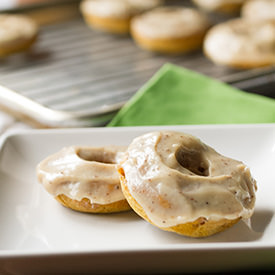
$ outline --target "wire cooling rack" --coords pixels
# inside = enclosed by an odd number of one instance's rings
[[[274,68],[244,71],[232,71],[215,65],[205,58],[201,52],[178,56],[169,57],[144,51],[138,48],[130,37],[120,37],[92,30],[84,22],[81,17],[75,19],[42,27],[38,41],[32,52],[25,54],[19,54],[0,61],[0,104],[2,108],[25,120],[35,122],[40,125],[51,127],[79,127],[104,125],[114,114],[162,65],[168,62],[191,69],[223,81],[233,84],[241,81],[245,83],[256,77],[265,77],[274,73]]]

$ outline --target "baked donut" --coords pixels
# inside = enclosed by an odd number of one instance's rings
[[[192,237],[205,237],[224,230],[236,223],[241,219],[249,219],[254,210],[255,200],[256,182],[252,177],[248,168],[241,162],[221,155],[194,136],[178,132],[168,131],[160,131],[148,133],[134,139],[125,153],[124,158],[118,166],[123,193],[134,211],[147,221],[161,229]]]
[[[201,47],[204,36],[209,26],[208,19],[200,12],[194,9],[181,7],[170,6],[168,7],[162,7],[149,11],[134,18],[131,23],[131,33],[134,40],[140,47],[150,51],[172,54],[176,54],[183,53],[195,50]]]
[[[243,3],[247,1],[245,0],[192,0],[197,6],[209,12],[215,12],[224,13],[228,14],[235,13],[239,12],[241,8]]]
[[[39,163],[37,167],[37,173],[38,179],[49,193],[53,195],[57,201],[67,207],[81,212],[100,213],[107,213],[125,211],[130,209],[130,208],[121,190],[119,176],[116,169],[116,164],[121,158],[126,148],[113,146],[111,147],[93,147],[72,146],[64,148],[60,151],[48,157]]]
[[[254,22],[240,18],[238,18],[216,25],[210,29],[205,38],[203,47],[205,55],[215,63],[241,69],[261,67],[275,64],[275,22],[271,21],[260,21]]]
[[[251,1],[246,1],[243,6],[242,9],[241,13],[243,17],[252,21],[265,20],[271,20],[275,21],[275,0],[249,0]]]
[[[38,27],[36,23],[29,17],[25,15],[13,14],[15,15],[9,14],[0,14],[0,57],[4,57],[12,54],[20,52],[25,51],[30,48],[32,44],[36,41],[38,34]]]
[[[156,7],[162,4],[163,0],[85,0],[81,2],[80,9],[86,22],[90,27],[113,33],[123,34],[127,34],[129,32],[130,22],[133,16]]]

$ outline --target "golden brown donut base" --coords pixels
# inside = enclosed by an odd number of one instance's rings
[[[185,236],[198,238],[210,236],[219,232],[221,232],[237,223],[241,218],[234,219],[234,220],[223,219],[218,221],[210,221],[202,217],[194,221],[195,222],[190,222],[170,227],[158,227],[161,229],[167,231],[171,231]],[[148,217],[141,206],[138,203],[132,196],[129,191],[127,186],[127,182],[125,178],[123,169],[119,167],[118,173],[119,171],[122,190],[128,202],[134,211],[144,219],[150,223],[156,226]]]
[[[199,7],[204,10],[210,12],[215,12],[227,14],[231,14],[238,13],[240,10],[242,6],[242,3],[235,3],[223,1],[221,1],[220,5],[216,7],[206,6],[206,3],[205,5],[201,5],[200,2],[202,1],[194,1],[196,0],[192,1]]]
[[[116,34],[125,34],[129,33],[130,23],[130,17],[126,18],[116,18],[100,17],[93,15],[83,13],[83,16],[85,21],[87,25],[93,28],[104,31]]]
[[[72,209],[77,211],[91,213],[111,213],[127,211],[131,209],[127,201],[126,200],[122,200],[104,205],[102,204],[91,203],[89,199],[88,198],[84,198],[80,201],[72,199],[63,194],[56,196],[55,199],[64,206]]]
[[[220,6],[217,10],[218,12],[225,13],[230,13],[228,14],[234,13],[238,13],[240,11],[242,4],[238,3],[222,3],[224,4]]]
[[[200,32],[186,37],[176,38],[172,38],[174,37],[162,39],[164,38],[149,38],[143,35],[136,31],[132,27],[131,32],[131,33],[136,43],[142,48],[146,50],[163,53],[170,54],[177,54],[189,52],[194,51],[200,48],[202,44],[205,33],[206,32]]]
[[[266,67],[274,65],[274,64],[271,59],[269,63],[267,60],[260,60],[257,62],[253,61],[249,62],[244,62],[240,60],[239,62],[236,60],[225,63],[216,60],[210,56],[206,50],[204,50],[204,55],[208,58],[214,63],[218,65],[220,65],[237,69],[250,69],[257,68]]]
[[[38,35],[35,35],[35,36],[29,39],[16,41],[15,42],[0,46],[0,57],[4,57],[13,54],[26,51],[32,46],[37,39]]]

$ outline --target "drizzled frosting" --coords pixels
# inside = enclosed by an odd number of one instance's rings
[[[221,155],[212,148],[206,145],[193,136],[176,132],[164,131],[148,133],[135,139],[129,146],[124,159],[119,165],[124,171],[127,187],[132,196],[143,209],[150,220],[159,227],[168,227],[194,221],[201,217],[211,220],[249,218],[253,213],[255,201],[256,182],[251,176],[249,169],[241,162]]]
[[[39,180],[48,192],[55,197],[61,194],[63,194],[72,199],[80,201],[84,198],[88,198],[92,203],[107,204],[125,199],[120,187],[119,178],[116,169],[116,165],[121,159],[126,148],[113,146],[99,147],[91,147],[71,146],[64,148],[60,151],[48,157],[39,163],[37,167],[37,175]]]

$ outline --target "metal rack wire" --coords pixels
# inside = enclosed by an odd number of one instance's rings
[[[12,112],[24,119],[31,120],[50,127],[77,127],[101,125],[107,122],[119,108],[165,63],[169,62],[188,68],[229,83],[234,83],[274,73],[274,68],[245,71],[234,71],[214,65],[199,52],[194,53],[183,56],[166,56],[150,53],[139,49],[130,37],[120,37],[92,30],[85,24],[81,18],[71,20],[42,27],[39,40],[32,52],[25,54],[19,54],[0,61],[0,104],[3,108]]]

